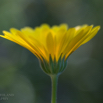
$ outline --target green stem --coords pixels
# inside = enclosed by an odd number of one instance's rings
[[[51,75],[51,80],[52,86],[52,90],[51,103],[56,103],[57,95],[57,85],[58,79],[58,75]]]

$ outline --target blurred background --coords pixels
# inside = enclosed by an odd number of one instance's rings
[[[89,25],[94,24],[94,26],[99,25],[101,26],[101,28],[97,35],[90,41],[79,48],[70,56],[68,60],[68,64],[66,70],[60,75],[58,84],[58,100],[57,98],[58,103],[103,103],[103,34],[102,36],[103,31],[102,27],[103,25],[102,21],[103,17],[103,0],[0,0],[0,35],[4,29],[8,31],[12,27],[19,29],[28,26],[33,27],[39,26],[43,23],[47,23],[51,26],[54,25],[58,25],[62,23],[68,23],[69,27],[73,27],[78,25],[89,24]],[[51,84],[50,77],[43,72],[40,67],[38,59],[29,51],[21,46],[10,41],[2,38],[0,38],[0,103],[50,103],[51,93]]]

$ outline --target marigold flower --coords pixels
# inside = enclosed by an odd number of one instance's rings
[[[59,25],[61,26],[56,26],[50,27],[49,25],[45,24],[44,24],[39,27],[36,27],[35,29],[28,27],[23,28],[20,30],[14,29],[16,28],[11,28],[10,31],[11,32],[3,31],[4,35],[0,35],[2,37],[12,41],[26,48],[32,52],[32,53],[38,57],[41,62],[41,65],[44,71],[49,74],[54,73],[62,72],[64,69],[62,68],[65,68],[67,59],[70,54],[72,53],[83,44],[84,44],[94,37],[100,28],[100,26],[97,26],[93,28],[93,25],[89,26],[88,25],[78,26],[71,28],[68,29],[68,26],[65,24]],[[47,69],[48,68],[50,69]]]

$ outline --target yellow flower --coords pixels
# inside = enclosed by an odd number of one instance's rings
[[[53,65],[53,69],[55,65],[56,62],[56,67],[61,65],[58,65],[58,62],[60,62],[60,63],[67,60],[68,56],[72,53],[79,47],[83,44],[87,42],[94,37],[100,28],[100,26],[97,26],[93,28],[93,25],[89,26],[88,25],[78,26],[71,28],[68,29],[68,26],[65,24],[59,25],[61,26],[56,26],[50,27],[49,25],[45,24],[44,24],[39,27],[36,27],[35,29],[28,27],[23,28],[20,30],[14,29],[16,28],[11,28],[10,31],[11,32],[3,31],[4,35],[0,35],[2,37],[12,41],[26,48],[32,52],[33,54],[37,56],[42,63],[42,68],[46,66],[46,64],[51,63],[53,62],[52,66]],[[44,60],[46,63],[45,65]]]

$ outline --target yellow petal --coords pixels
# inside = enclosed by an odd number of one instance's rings
[[[89,26],[87,27],[83,30],[77,35],[73,38],[71,42],[67,45],[67,47],[64,51],[65,55],[66,53],[66,58],[76,49],[77,49],[78,46],[86,39],[92,28],[92,26]]]
[[[97,27],[93,28],[88,37],[86,40],[84,40],[82,44],[86,43],[87,42],[93,38],[97,33],[100,28],[100,26],[95,26]]]
[[[78,35],[81,31],[85,29],[88,25],[84,24],[86,25],[81,26],[77,26],[75,27],[76,31],[75,35],[74,36]]]
[[[49,62],[49,57],[51,54],[52,59],[58,61],[61,56],[61,60],[65,55],[66,57],[65,59],[73,52],[79,47],[83,44],[87,42],[94,37],[100,28],[100,26],[98,26],[92,29],[92,26],[85,25],[81,26],[77,26],[73,28],[68,28],[67,24],[63,24],[59,26],[56,26],[56,25],[50,28],[51,27],[47,24],[44,24],[39,27],[33,28],[27,27],[23,28],[20,30],[14,29],[16,28],[11,28],[10,31],[11,32],[3,31],[4,35],[0,35],[2,37],[12,41],[26,48],[32,52],[35,55],[42,60],[42,58]]]
[[[51,54],[53,56],[55,52],[54,51],[54,42],[52,34],[49,32],[46,39],[46,43],[49,54]]]
[[[14,28],[11,28],[10,30],[11,34],[14,34],[15,35],[18,30]]]
[[[64,50],[68,44],[69,44],[73,37],[75,33],[75,28],[71,28],[67,31],[68,32],[61,37],[61,41],[59,41],[58,55],[58,59],[60,55],[63,54],[64,54]]]
[[[16,32],[16,35],[13,35],[5,31],[2,32],[6,35],[4,36],[0,35],[2,37],[12,41],[28,49],[29,50],[35,55],[41,59],[42,59],[39,53],[39,52],[36,51],[35,48],[34,48],[26,42],[20,37],[19,38],[19,33],[22,37],[22,33],[21,35],[19,31]]]
[[[66,24],[62,24],[61,23],[60,28],[67,30],[68,29],[68,25]]]
[[[43,24],[39,27],[42,29],[50,29],[50,26],[47,24]]]
[[[46,58],[45,52],[43,48],[42,47],[38,41],[37,43],[37,40],[33,38],[33,40],[30,38],[25,37],[27,36],[21,35],[23,34],[19,31],[17,32],[19,36],[19,37],[27,43],[30,47],[34,49],[34,51],[41,55],[45,58]]]
[[[35,35],[34,34],[34,29],[33,29],[29,27],[24,27],[26,28],[22,28],[21,31],[23,34],[28,35],[26,36],[32,35],[37,36]]]

